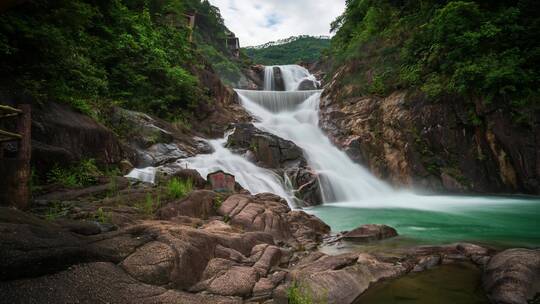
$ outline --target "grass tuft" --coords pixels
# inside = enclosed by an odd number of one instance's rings
[[[169,182],[167,186],[168,192],[171,197],[175,199],[183,198],[184,197],[193,190],[193,183],[191,179],[181,180],[176,178],[172,178]]]

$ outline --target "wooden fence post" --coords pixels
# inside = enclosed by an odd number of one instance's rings
[[[17,186],[14,192],[14,198],[13,202],[18,209],[27,209],[30,204],[30,190],[31,169],[30,165],[31,155],[31,106],[28,104],[24,104],[19,106],[23,113],[19,116],[17,124],[17,131],[22,137],[19,143],[17,162],[17,171],[15,174],[17,181]]]

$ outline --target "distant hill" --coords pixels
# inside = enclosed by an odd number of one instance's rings
[[[290,64],[300,62],[315,62],[320,58],[322,51],[330,46],[330,38],[326,36],[313,37],[313,36],[302,35],[271,42],[258,46],[244,48],[245,53],[257,64],[271,65]]]

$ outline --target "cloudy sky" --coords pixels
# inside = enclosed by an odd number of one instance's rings
[[[344,11],[345,0],[208,0],[214,5],[219,7],[227,27],[239,37],[242,46],[250,46],[262,44],[267,42],[302,34],[315,35],[328,35],[331,22]]]

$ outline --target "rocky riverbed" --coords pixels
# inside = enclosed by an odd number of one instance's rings
[[[320,252],[317,248],[323,243],[339,242],[341,238],[375,242],[379,239],[394,236],[396,232],[391,227],[371,225],[340,235],[332,236],[329,226],[317,218],[300,210],[291,210],[285,200],[273,194],[252,195],[243,189],[233,193],[216,192],[195,172],[188,170],[176,174],[180,177],[192,176],[196,188],[184,198],[176,199],[168,196],[165,187],[135,184],[123,179],[86,189],[54,192],[37,199],[38,206],[30,214],[7,208],[0,208],[0,280],[0,296],[7,303],[288,303],[289,297],[302,297],[316,303],[352,303],[369,288],[384,280],[388,280],[438,267],[437,265],[468,262],[483,270],[483,286],[492,303],[525,303],[537,295],[540,278],[540,250],[513,249],[501,252],[471,244],[454,244],[443,246],[404,248],[367,253],[361,251],[330,255]],[[160,204],[145,212],[141,205],[149,197],[160,198]],[[109,193],[113,182],[117,187],[114,194]],[[51,207],[58,213],[51,217]]]

